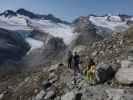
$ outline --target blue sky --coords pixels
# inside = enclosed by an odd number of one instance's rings
[[[19,8],[25,8],[31,11],[33,11],[37,13],[44,14],[52,13],[53,14],[57,17],[61,18],[68,21],[71,21],[80,16],[84,16],[90,14],[100,14],[98,15],[106,14],[110,13],[115,15],[116,14],[122,13],[123,14],[128,14],[133,15],[133,0],[0,0],[0,11],[7,10],[5,9],[10,9],[15,10]]]

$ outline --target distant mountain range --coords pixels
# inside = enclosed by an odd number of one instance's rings
[[[87,40],[88,38],[93,40],[94,38],[98,36],[95,35],[99,35],[105,38],[106,37],[110,37],[111,33],[114,32],[121,32],[127,30],[133,23],[133,16],[121,14],[122,15],[106,15],[100,16],[91,14],[87,16],[82,16],[76,19],[72,22],[68,22],[58,18],[51,14],[46,15],[41,14],[37,14],[22,8],[15,11],[9,10],[7,10],[0,14],[0,28],[4,28],[4,29],[16,31],[25,37],[26,36],[27,37],[30,35],[32,35],[32,31],[37,30],[36,32],[41,32],[41,36],[40,33],[34,33],[34,37],[37,37],[37,39],[42,40],[44,40],[43,36],[44,34],[45,33],[50,36],[63,38],[63,39],[66,44],[70,44],[73,39],[79,35],[82,37],[81,35],[85,35],[83,40]],[[87,34],[87,38],[86,36]]]
[[[6,17],[11,17],[15,16],[20,15],[26,16],[32,19],[37,19],[50,20],[56,23],[61,23],[70,24],[66,21],[64,21],[58,18],[57,18],[51,14],[46,15],[36,14],[27,10],[26,10],[22,8],[18,9],[17,11],[7,10],[0,14],[1,17],[2,15]]]
[[[99,35],[103,37],[109,37],[112,32],[121,32],[127,30],[133,23],[133,16],[121,14],[122,15],[106,15],[100,16],[92,14],[91,14],[87,16],[82,16],[76,19],[72,22],[68,22],[58,18],[51,14],[46,15],[33,13],[34,12],[32,12],[22,8],[15,11],[9,10],[7,10],[0,14],[0,28],[4,28],[4,29],[16,31],[25,37],[26,36],[32,35],[31,31],[37,30],[37,32],[39,31],[44,34],[45,33],[49,35],[54,37],[58,37],[63,38],[63,39],[66,44],[70,44],[73,39],[75,39],[76,36],[80,34],[89,34],[89,39],[96,37],[98,37],[94,35]],[[35,37],[40,38],[39,40],[42,40],[42,34],[41,36],[38,32]],[[87,39],[88,38],[84,39],[87,40]],[[92,31],[94,32],[89,32]],[[86,37],[85,35],[84,37]]]

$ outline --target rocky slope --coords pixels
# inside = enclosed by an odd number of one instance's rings
[[[27,69],[29,68],[29,70],[36,71],[38,71],[40,66],[48,66],[50,64],[58,62],[62,62],[63,61],[63,58],[68,50],[67,46],[64,43],[62,39],[57,37],[54,37],[49,40],[48,41],[45,47],[43,48],[38,49],[34,50],[31,52],[26,56],[25,55],[24,62],[25,66],[29,67]],[[60,59],[61,57],[62,59]]]
[[[24,56],[30,48],[29,44],[27,43],[23,37],[20,37],[22,36],[12,31],[7,30],[3,29],[0,29],[0,52],[1,50],[0,54],[1,52],[0,56],[1,60],[0,59],[1,63],[2,63],[8,60],[15,60],[15,59],[17,60]]]
[[[24,69],[20,72],[12,75],[10,74],[0,77],[0,100],[80,100],[79,97],[82,100],[133,100],[132,92],[133,94],[132,86],[133,82],[132,75],[133,70],[132,66],[133,60],[132,52],[133,38],[133,27],[129,28],[132,20],[132,16],[118,15],[120,16],[100,16],[92,15],[85,17],[81,17],[75,20],[71,25],[51,15],[42,15],[33,13],[28,11],[24,9],[20,9],[15,12],[9,10],[5,12],[0,15],[0,27],[4,28],[6,29],[0,29],[0,50],[2,50],[0,54],[1,61],[6,63],[3,67],[7,66],[11,68],[18,68],[22,67]],[[83,72],[83,75],[78,74],[76,77],[77,83],[76,85],[73,84],[74,74],[73,70],[67,68],[66,60],[65,58],[68,51],[71,46],[73,51],[77,51],[81,57],[81,62],[80,67]],[[87,81],[84,75],[84,71],[88,63],[90,57],[93,58],[96,63],[96,83],[92,81]],[[10,60],[8,59],[17,61],[23,57],[23,59],[19,62],[14,65],[8,65],[5,61]],[[29,45],[30,44],[31,48],[29,51]],[[130,25],[126,22],[130,21]],[[8,31],[7,29],[12,30],[14,31]]]
[[[74,32],[80,33],[79,34],[76,39],[75,42],[74,46],[75,45],[77,45],[84,44],[84,45],[89,43],[90,42],[98,41],[103,39],[104,37],[98,34],[97,33],[97,26],[96,26],[89,21],[88,17],[85,17],[78,19],[73,22],[74,28]]]
[[[26,42],[24,38],[20,35],[12,31],[7,30],[3,29],[0,28],[0,74],[1,72],[0,76],[1,75],[5,74],[4,75],[11,72],[18,72],[21,68],[17,66],[17,65],[27,53],[30,49],[30,45]]]
[[[77,84],[78,85],[74,85],[73,82],[74,75],[73,74],[73,70],[67,68],[66,64],[65,62],[61,63],[59,62],[60,58],[55,64],[50,64],[46,66],[44,66],[37,67],[41,69],[40,70],[33,72],[28,73],[24,72],[19,74],[16,77],[15,75],[16,81],[14,81],[14,76],[10,77],[8,77],[8,82],[8,84],[4,84],[7,80],[1,80],[1,84],[0,84],[3,88],[0,89],[1,92],[0,97],[4,99],[5,100],[19,100],[17,99],[26,100],[79,100],[114,100],[131,100],[133,99],[132,92],[133,94],[132,87],[133,82],[132,79],[132,62],[133,64],[132,47],[133,43],[132,40],[133,34],[133,30],[131,27],[128,31],[121,33],[114,33],[112,34],[112,38],[109,40],[103,40],[91,43],[87,45],[81,46],[76,47],[81,57],[82,64],[80,66],[81,70],[84,70],[88,64],[88,60],[91,56],[95,61],[97,65],[96,78],[96,79],[98,83],[96,84],[90,81],[87,81],[84,76],[80,75],[80,74],[76,76]],[[56,39],[53,40],[55,41],[52,40],[48,42],[50,48],[53,47],[53,51],[57,47],[62,48],[66,47],[59,42],[58,46],[54,45],[50,45],[55,43]],[[54,52],[49,50],[46,52]],[[57,57],[58,55],[60,53],[57,53]]]

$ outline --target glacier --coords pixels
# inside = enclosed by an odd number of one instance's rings
[[[90,16],[89,20],[94,24],[97,26],[105,27],[106,28],[110,29],[114,31],[116,31],[117,26],[118,27],[121,27],[127,29],[128,29],[128,24],[127,26],[126,21],[122,22],[124,21],[121,21],[120,17],[116,16],[112,16],[110,17],[110,21],[108,20],[107,19],[108,16],[97,17],[91,16]]]
[[[31,22],[32,26],[37,28],[42,31],[48,33],[53,36],[55,37],[59,37],[62,38],[67,45],[71,43],[73,39],[74,40],[75,39],[77,34],[73,32],[73,27],[71,27],[71,26],[59,23],[55,23],[48,20],[31,20]]]

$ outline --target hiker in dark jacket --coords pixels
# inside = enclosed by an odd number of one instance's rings
[[[73,60],[74,58],[74,68],[75,72],[81,73],[80,72],[80,68],[79,67],[80,61],[80,57],[77,53],[76,51],[74,54]]]
[[[71,51],[69,51],[68,54],[68,68],[72,68],[73,55]]]

